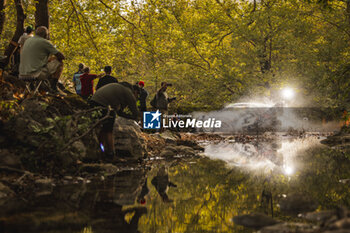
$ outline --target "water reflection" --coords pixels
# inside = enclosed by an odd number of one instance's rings
[[[277,170],[287,175],[293,175],[297,170],[297,164],[296,157],[299,153],[315,146],[319,145],[319,141],[316,137],[296,138],[277,137],[261,140],[258,137],[253,139],[248,142],[240,143],[224,142],[216,143],[212,143],[206,146],[205,153],[209,158],[223,160],[230,166],[235,166],[242,167],[245,169],[262,171],[266,172],[270,172],[274,170]]]
[[[164,202],[173,202],[173,200],[169,198],[167,194],[169,187],[173,187],[175,188],[178,186],[170,181],[169,182],[168,170],[164,165],[159,168],[159,169],[156,176],[155,175],[151,182]]]
[[[253,213],[265,213],[280,221],[293,218],[282,212],[283,208],[288,210],[289,202],[284,205],[278,205],[284,197],[293,197],[293,194],[301,194],[308,197],[320,209],[331,209],[339,205],[350,207],[350,186],[337,181],[350,177],[350,169],[349,154],[318,145],[318,139],[310,137],[305,139],[296,139],[282,138],[282,140],[260,141],[254,140],[250,143],[232,143],[225,142],[208,145],[205,152],[210,158],[193,159],[155,162],[151,169],[124,171],[103,180],[97,179],[88,184],[57,185],[49,195],[36,196],[27,194],[17,200],[5,203],[0,210],[0,222],[6,232],[73,232],[77,233],[124,232],[251,232],[253,231],[237,225],[232,221],[234,216]],[[289,173],[289,169],[293,169],[294,173],[288,177],[284,173]]]
[[[83,183],[79,184],[61,185],[56,186],[51,194],[38,196],[26,196],[12,203],[8,203],[5,210],[0,210],[0,221],[3,225],[4,232],[81,232],[84,228],[86,232],[138,232],[138,225],[140,217],[148,212],[145,206],[129,206],[135,204],[136,199],[140,196],[143,184],[147,181],[146,172],[142,170],[133,170],[131,171],[123,171],[102,181],[94,181],[90,184]]]
[[[311,137],[303,139],[287,138],[267,142],[239,143],[225,142],[207,145],[205,153],[210,159],[202,159],[184,162],[169,167],[168,178],[177,185],[177,189],[169,189],[168,194],[174,202],[165,204],[159,196],[157,190],[150,188],[147,216],[141,218],[139,228],[143,232],[253,232],[253,230],[236,225],[232,220],[234,216],[253,213],[264,213],[278,220],[290,220],[296,216],[291,216],[280,209],[279,203],[286,198],[301,195],[313,203],[318,203],[317,208],[322,209],[330,209],[340,205],[350,206],[350,187],[338,183],[339,178],[350,176],[349,166],[350,162],[342,153],[319,145],[317,137]],[[304,209],[308,206],[303,202],[292,202],[293,208]],[[158,170],[154,170],[149,173],[149,178],[157,175]],[[288,201],[283,207],[291,205]],[[292,221],[301,221],[296,218]],[[293,175],[289,176],[294,171]]]

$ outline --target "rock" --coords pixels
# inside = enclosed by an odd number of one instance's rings
[[[129,160],[136,160],[140,158],[143,158],[147,156],[147,147],[140,128],[135,121],[121,117],[117,117],[114,128],[114,142],[117,156],[122,157]]]
[[[338,134],[340,135],[336,135],[327,137],[327,139],[322,140],[321,143],[330,146],[337,146],[341,145],[346,146],[350,146],[350,135],[348,134]]]
[[[310,221],[314,221],[323,222],[329,219],[336,214],[336,211],[334,210],[324,210],[326,211],[313,212],[309,212],[304,215],[302,215],[303,218]]]
[[[63,178],[66,180],[72,180],[74,178],[71,176],[64,176]]]
[[[257,214],[242,215],[233,217],[233,222],[238,225],[240,225],[251,228],[258,229],[262,228],[263,227],[274,225],[280,222],[266,215],[257,213]]]
[[[178,140],[177,143],[178,146],[187,146],[193,148],[194,150],[203,151],[204,151],[204,148],[200,146],[199,146],[197,142],[192,140]]]
[[[305,212],[314,211],[317,207],[318,205],[316,201],[315,201],[311,198],[303,194],[293,194],[295,195],[290,195],[285,198],[281,199],[279,203],[281,211],[289,214],[293,214],[296,215],[296,214]]]
[[[14,193],[8,186],[4,185],[1,181],[0,184],[0,199],[2,199],[10,196],[14,196]]]
[[[346,229],[350,230],[350,218],[346,218],[339,220],[330,225],[329,224],[329,229]]]
[[[86,148],[82,141],[77,141],[72,144],[72,149],[75,153],[76,152],[78,159],[82,159],[86,157]]]
[[[316,232],[318,228],[314,226],[309,224],[299,223],[282,223],[274,225],[265,227],[261,229],[258,233],[312,233]]]
[[[40,196],[47,195],[51,194],[53,190],[53,180],[51,179],[45,178],[43,179],[39,179],[35,180],[35,184],[37,192],[36,191],[36,196]]]
[[[338,230],[325,231],[322,233],[350,233],[350,230],[348,229],[342,229]]]
[[[102,174],[109,176],[107,175],[112,175],[118,172],[120,169],[114,165],[109,163],[105,164],[83,164],[80,168],[80,172],[95,173],[104,173]]]
[[[169,145],[164,148],[164,150],[160,153],[160,157],[168,158],[172,158],[179,155],[180,156],[194,156],[197,154],[195,150],[193,148],[186,146],[181,146]]]
[[[176,156],[176,151],[173,151],[171,150],[166,149],[162,151],[159,156],[163,158],[172,158]]]
[[[179,155],[189,156],[193,156],[197,154],[196,153],[194,149],[190,147],[186,146],[177,146],[176,148]]]
[[[21,162],[19,156],[16,155],[10,152],[9,150],[5,149],[0,149],[0,155],[1,153],[0,160],[0,164],[5,166],[19,168],[21,166]]]
[[[175,133],[169,130],[165,130],[165,131],[160,134],[159,133],[160,138],[164,139],[166,143],[167,143],[170,144],[168,143],[176,144],[176,142],[179,138],[180,139],[179,135],[178,135]]]

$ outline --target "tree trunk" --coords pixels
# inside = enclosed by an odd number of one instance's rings
[[[347,0],[346,3],[346,13],[348,24],[349,29],[350,27],[350,0]]]
[[[8,64],[11,56],[15,50],[17,46],[17,43],[19,39],[24,32],[24,21],[26,17],[26,16],[24,13],[21,0],[14,0],[15,5],[16,7],[17,17],[17,21],[16,30],[12,39],[10,43],[6,49],[4,55],[7,57],[0,62],[0,67],[5,68]]]
[[[0,0],[0,35],[2,34],[3,28],[5,21],[5,16],[6,16],[5,14],[6,0]]]
[[[44,26],[48,28],[49,28],[49,15],[48,4],[48,0],[41,0],[37,1],[37,2],[35,6],[36,8],[35,16],[35,20],[36,28],[40,26]]]

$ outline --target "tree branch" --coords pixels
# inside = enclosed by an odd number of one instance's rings
[[[104,117],[100,119],[91,127],[86,132],[81,135],[71,139],[68,143],[66,143],[60,151],[64,151],[65,150],[76,141],[82,138],[88,134],[102,122],[108,118],[109,118],[110,109],[108,106],[108,110],[107,113]],[[102,109],[102,107],[96,107],[98,108],[87,110],[90,111],[98,109]]]

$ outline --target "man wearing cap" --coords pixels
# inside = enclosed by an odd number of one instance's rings
[[[114,77],[110,75],[112,70],[112,67],[110,66],[105,66],[104,69],[104,71],[106,75],[104,77],[100,78],[96,87],[96,91],[97,90],[105,85],[112,83],[118,83],[118,80]]]
[[[140,93],[139,98],[140,103],[139,108],[141,112],[147,111],[146,100],[148,96],[148,92],[144,89],[144,81],[139,81],[138,86],[139,84],[140,89]]]
[[[20,78],[36,78],[40,80],[46,79],[50,81],[51,87],[53,90],[57,91],[57,82],[61,75],[63,68],[63,64],[62,60],[65,59],[64,55],[55,48],[47,38],[48,36],[48,30],[45,26],[41,26],[36,29],[35,36],[30,38],[25,41],[21,54],[20,58],[19,75]],[[54,55],[54,56],[49,59],[50,55]]]

